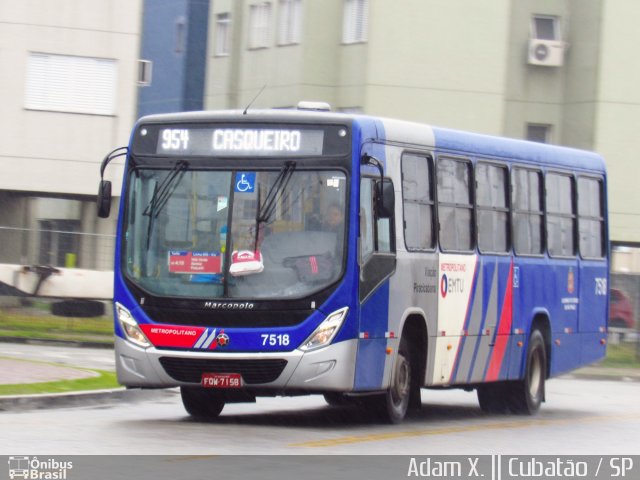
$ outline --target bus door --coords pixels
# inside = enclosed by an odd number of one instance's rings
[[[359,343],[357,356],[355,382],[354,386],[356,390],[378,390],[383,386],[388,338],[399,334],[389,332],[389,278],[395,269],[396,262],[394,237],[392,229],[394,219],[381,216],[375,201],[377,188],[380,184],[380,178],[363,177],[360,184],[359,235],[359,263],[360,267],[359,286],[360,314]]]
[[[608,313],[607,306],[608,284],[608,271],[604,211],[604,184],[602,178],[581,176],[577,180],[578,192],[578,215],[579,249],[581,257],[580,279],[579,330],[583,338],[581,356],[581,363],[589,363],[602,357],[604,347],[600,342],[606,329]]]
[[[578,314],[580,286],[580,273],[577,252],[576,223],[576,191],[574,177],[569,174],[557,172],[547,172],[545,177],[547,249],[550,261],[545,270],[545,292],[548,296],[546,304],[550,306],[552,341],[552,357],[551,375],[580,366],[580,338],[578,334]]]
[[[547,264],[544,248],[544,187],[542,170],[515,166],[511,170],[511,185],[512,237],[511,242],[514,253],[512,281],[513,291],[513,312],[512,323],[513,341],[511,347],[511,363],[509,373],[509,379],[519,379],[524,369],[525,350],[519,346],[526,344],[532,321],[540,306],[548,300],[547,282],[545,275]]]

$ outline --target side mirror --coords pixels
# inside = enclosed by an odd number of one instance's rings
[[[108,218],[110,214],[110,210],[112,197],[112,190],[111,181],[100,180],[99,187],[97,197],[97,206],[98,216],[101,218]]]
[[[395,194],[393,184],[391,180],[385,179],[381,182],[376,182],[376,212],[378,218],[389,218],[393,217],[395,206]]]

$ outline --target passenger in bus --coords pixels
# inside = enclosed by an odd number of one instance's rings
[[[323,224],[322,229],[326,231],[335,233],[337,234],[342,232],[344,228],[344,217],[342,209],[338,203],[331,203],[327,209],[325,216],[323,220]]]
[[[335,246],[332,252],[333,269],[335,273],[339,272],[341,268],[344,249],[344,219],[343,208],[336,202],[330,204],[326,211],[323,223],[323,230],[335,234]]]

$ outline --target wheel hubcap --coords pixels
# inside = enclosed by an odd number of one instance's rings
[[[391,392],[394,405],[400,405],[406,397],[408,399],[410,384],[410,366],[408,361],[403,355],[399,355],[397,361],[397,367],[395,373],[395,378]]]
[[[536,350],[531,360],[529,380],[529,391],[531,398],[536,399],[540,396],[540,389],[542,382],[542,365],[541,354],[539,350]]]

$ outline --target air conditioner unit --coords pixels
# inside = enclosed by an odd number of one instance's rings
[[[565,42],[556,40],[530,39],[529,41],[528,58],[528,63],[532,65],[536,65],[554,67],[558,67],[563,65],[565,48]]]

